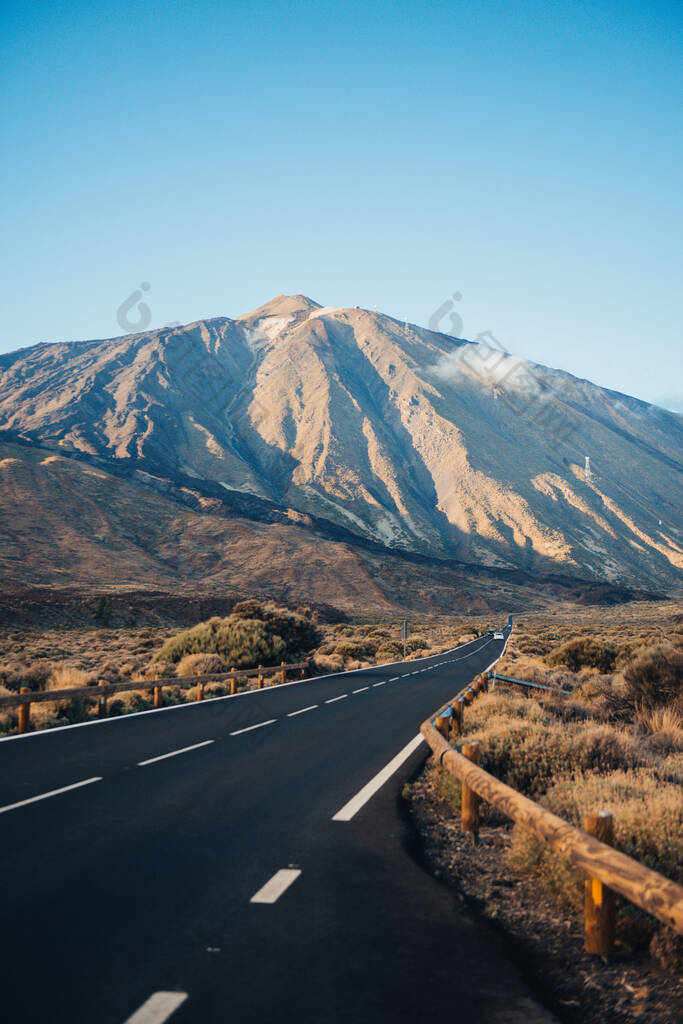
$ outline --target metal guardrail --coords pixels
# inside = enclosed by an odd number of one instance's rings
[[[559,693],[563,695],[571,695],[572,691],[562,689],[559,687],[548,686],[526,681],[496,673],[494,672],[491,678],[494,682],[498,680],[534,689],[550,692]]]
[[[449,734],[461,734],[467,693],[475,695],[488,688],[489,676],[480,676],[433,716],[423,723],[420,730],[439,764],[462,783],[462,829],[477,834],[479,827],[479,805],[482,799],[493,805],[507,817],[521,825],[586,873],[585,900],[586,952],[603,955],[613,952],[615,932],[615,914],[614,893],[618,893],[677,932],[683,935],[683,887],[609,846],[612,834],[612,815],[603,811],[585,817],[585,832],[558,817],[479,767],[480,743],[465,744],[460,754],[449,745]]]
[[[23,687],[19,693],[0,697],[0,709],[19,706],[19,732],[26,732],[30,724],[30,705],[36,703],[57,702],[70,699],[96,698],[99,702],[98,711],[101,717],[106,716],[108,697],[116,693],[146,690],[153,692],[155,707],[162,707],[162,688],[170,686],[186,689],[197,685],[197,700],[204,699],[204,683],[229,681],[231,694],[237,693],[237,680],[258,677],[258,687],[262,688],[265,678],[279,673],[282,683],[286,682],[286,672],[300,670],[302,679],[310,665],[309,661],[295,663],[282,663],[278,666],[260,666],[254,669],[240,670],[231,669],[227,672],[180,677],[164,676],[156,679],[134,680],[118,683],[111,683],[101,680],[97,685],[56,690],[33,691]]]

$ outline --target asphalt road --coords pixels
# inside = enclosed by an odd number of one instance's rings
[[[504,642],[483,638],[447,654],[121,718],[0,741],[0,862],[3,877],[0,1012],[7,1022],[143,1024],[233,1021],[258,1024],[421,1021],[442,1011],[459,1022],[549,1021],[487,927],[469,918],[445,887],[429,876],[411,855],[413,837],[400,809],[400,790],[427,755],[427,746],[416,738],[420,722],[499,656]],[[365,787],[403,751],[400,762],[371,796]]]

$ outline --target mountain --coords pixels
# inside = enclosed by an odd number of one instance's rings
[[[106,340],[39,345],[0,357],[0,428],[7,440],[28,443],[103,470],[178,507],[191,507],[202,521],[230,513],[252,523],[299,522],[299,532],[313,526],[337,541],[471,566],[674,591],[680,588],[683,548],[680,524],[683,420],[679,415],[507,354],[490,336],[471,343],[365,310],[324,307],[302,295],[281,296],[237,320],[223,317]]]
[[[549,577],[539,594],[538,581],[522,573],[461,567],[328,536],[329,529],[305,516],[274,514],[259,521],[232,514],[217,501],[188,493],[157,493],[146,484],[111,474],[98,465],[23,444],[0,442],[0,627],[85,625],[97,622],[103,596],[112,607],[112,624],[189,624],[212,615],[228,613],[235,601],[250,595],[317,607],[327,619],[334,608],[350,614],[392,615],[414,612],[437,614],[500,614],[516,608],[551,607],[558,599],[584,603],[623,601],[635,595],[630,591]]]

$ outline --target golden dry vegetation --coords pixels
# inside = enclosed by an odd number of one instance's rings
[[[683,614],[679,604],[636,604],[579,612],[523,616],[513,632],[505,658],[496,666],[499,673],[551,687],[550,691],[528,691],[500,682],[465,712],[464,740],[481,742],[481,764],[486,770],[580,828],[587,813],[602,810],[614,813],[615,847],[675,881],[683,884],[683,687]],[[533,875],[566,907],[582,910],[584,876],[520,826],[514,826],[506,855],[508,864],[525,874]],[[620,908],[619,934],[622,945],[635,949],[650,946],[666,966],[677,957],[673,935],[626,902]],[[433,768],[439,791],[453,809],[459,806],[459,783]],[[489,824],[498,821],[497,811],[483,808]]]
[[[195,699],[196,690],[169,683],[177,677],[279,664],[283,658],[289,661],[310,660],[310,674],[352,669],[403,659],[400,619],[331,624],[317,621],[317,615],[306,609],[290,610],[269,602],[247,601],[236,604],[235,614],[223,619],[214,618],[187,631],[168,627],[63,629],[5,631],[0,634],[0,695],[16,694],[22,686],[37,691],[87,687],[103,680],[110,683],[140,680],[144,685],[135,690],[123,692],[108,700],[108,714],[115,715],[152,708],[150,682],[161,677],[170,681],[164,685],[164,703],[171,704]],[[474,637],[495,623],[490,615],[412,619],[406,654],[411,659],[434,654]],[[95,698],[73,699],[32,704],[31,727],[38,730],[92,719],[97,713]],[[0,736],[16,732],[18,721],[16,708],[0,712]],[[206,696],[219,696],[228,693],[228,680],[206,685]],[[268,609],[276,609],[279,617],[268,624],[262,621]],[[240,688],[256,686],[255,680],[240,680]],[[218,650],[210,637],[220,631]]]

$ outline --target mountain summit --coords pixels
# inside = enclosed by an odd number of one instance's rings
[[[0,357],[0,428],[5,434],[75,458],[106,462],[139,485],[203,494],[207,507],[240,496],[245,508],[290,510],[384,547],[466,563],[668,589],[680,587],[683,547],[680,528],[682,419],[679,415],[504,353],[491,337],[471,343],[359,308],[323,307],[304,295],[280,296],[238,319],[223,317],[106,340],[37,346]]]

